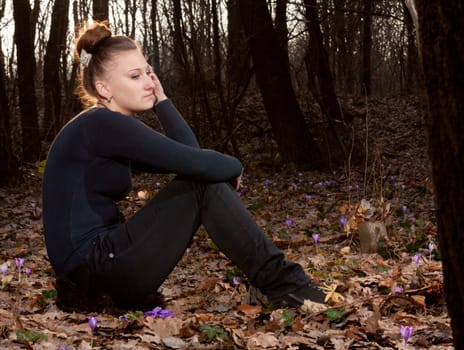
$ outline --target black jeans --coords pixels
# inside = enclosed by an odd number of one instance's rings
[[[131,218],[117,229],[98,238],[95,242],[89,262],[89,269],[92,288],[107,293],[115,300],[126,305],[137,302],[156,290],[163,282],[178,262],[186,250],[199,226],[203,224],[211,238],[219,248],[249,279],[252,284],[267,296],[279,296],[308,283],[309,279],[300,265],[285,260],[282,252],[263,234],[231,185],[226,183],[206,183],[176,178],[164,188]]]

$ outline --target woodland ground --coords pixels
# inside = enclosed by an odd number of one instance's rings
[[[13,349],[307,349],[452,349],[452,336],[444,302],[440,255],[438,248],[429,250],[429,243],[437,244],[436,229],[421,113],[416,99],[391,99],[369,101],[368,118],[360,117],[355,124],[360,135],[368,135],[368,145],[361,141],[369,152],[368,165],[326,173],[283,170],[277,171],[257,160],[259,143],[247,145],[249,155],[254,153],[254,162],[248,161],[241,196],[259,224],[291,260],[301,263],[311,277],[329,292],[328,307],[322,310],[309,303],[300,308],[271,310],[265,305],[251,305],[247,303],[248,282],[215,247],[201,228],[188,251],[160,290],[174,316],[165,319],[142,315],[135,310],[124,319],[105,314],[62,313],[55,305],[52,272],[46,256],[41,223],[40,176],[34,169],[25,170],[25,182],[19,186],[0,189],[0,263],[3,267],[0,295],[0,348]],[[127,216],[138,208],[168,180],[168,176],[140,175],[135,178],[134,189],[120,207]],[[358,225],[364,221],[385,223],[387,235],[379,240],[379,253],[361,254]],[[400,334],[400,326],[414,326],[414,332],[406,344]],[[88,321],[89,316],[97,317],[98,322],[92,336]],[[18,271],[14,258],[25,258],[23,267]],[[240,276],[243,283],[233,286],[233,276]],[[320,234],[317,247],[311,234]],[[31,270],[26,278],[26,268]]]

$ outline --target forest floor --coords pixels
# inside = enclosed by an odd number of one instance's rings
[[[0,189],[0,264],[2,268],[0,292],[0,348],[17,349],[346,349],[452,349],[452,334],[444,300],[442,273],[427,160],[422,116],[416,99],[371,100],[367,119],[358,120],[359,134],[369,136],[366,146],[370,158],[367,165],[328,173],[274,170],[257,162],[247,164],[241,196],[258,223],[285,253],[288,259],[299,262],[316,283],[328,291],[327,306],[321,308],[309,302],[297,309],[271,309],[265,304],[252,305],[249,301],[249,286],[246,279],[216,248],[201,228],[190,248],[160,289],[173,316],[164,318],[162,313],[143,314],[146,310],[134,310],[122,317],[105,314],[64,313],[56,307],[53,274],[45,251],[41,219],[40,176],[35,170],[28,170],[23,185]],[[140,175],[134,179],[134,189],[121,207],[126,216],[133,213],[168,180],[170,176]],[[360,226],[365,221],[380,227],[381,238],[370,243],[378,244],[377,253],[364,253],[364,242],[360,238]],[[406,340],[399,329],[407,327],[413,327],[412,335]],[[96,317],[97,324],[92,333],[88,317]],[[18,259],[24,259],[22,267],[17,269]],[[316,243],[314,234],[320,235]]]

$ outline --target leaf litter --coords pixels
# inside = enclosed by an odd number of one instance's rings
[[[242,199],[262,229],[285,253],[287,258],[300,263],[315,282],[326,290],[328,305],[324,306],[307,301],[298,309],[271,309],[265,299],[212,243],[202,227],[179,263],[160,289],[173,317],[160,318],[144,314],[147,310],[136,310],[122,318],[105,314],[64,313],[56,307],[53,272],[47,259],[41,222],[40,175],[35,169],[27,169],[24,185],[0,189],[0,264],[1,268],[0,303],[0,348],[17,349],[328,349],[452,349],[452,334],[444,300],[442,271],[424,141],[420,131],[423,127],[417,101],[389,100],[372,100],[370,104],[369,133],[369,154],[373,155],[367,167],[340,170],[332,173],[300,172],[291,169],[276,171],[259,163],[248,165],[241,193]],[[130,215],[139,208],[169,180],[171,176],[138,174],[134,180],[134,190],[121,204],[122,213]],[[385,232],[375,242],[376,252],[361,253],[360,225],[367,222],[377,222],[385,226]],[[362,138],[366,120],[360,119],[354,122]],[[98,320],[92,332],[88,322],[90,316]],[[20,271],[15,259],[25,259]]]

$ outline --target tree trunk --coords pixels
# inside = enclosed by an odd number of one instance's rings
[[[10,125],[10,117],[8,99],[6,87],[6,80],[5,71],[3,63],[3,51],[1,47],[1,41],[0,43],[0,57],[2,58],[0,61],[0,164],[3,164],[0,168],[0,187],[9,183],[14,179],[15,179],[18,171],[18,165],[12,149]]]
[[[464,245],[464,217],[462,213],[464,206],[464,72],[464,3],[445,0],[416,0],[419,28],[419,46],[426,93],[426,127],[431,168],[435,192],[436,212],[441,252],[442,256],[446,298],[456,350],[464,349],[464,332],[462,326],[464,322]]]
[[[62,84],[60,80],[60,58],[66,47],[66,35],[68,27],[68,20],[69,0],[55,0],[53,8],[51,23],[50,34],[44,59],[44,72],[43,76],[44,86],[44,127],[50,127],[54,130],[50,135],[55,135],[61,127],[64,119],[61,112],[61,98]]]
[[[288,48],[288,39],[287,16],[287,4],[288,0],[277,0],[275,10],[275,21],[274,19],[276,34],[277,32],[277,38],[280,46],[284,52],[287,63],[285,64],[289,65]]]
[[[304,117],[297,102],[284,52],[280,46],[273,26],[272,19],[267,7],[266,0],[239,0],[240,15],[247,35],[256,74],[256,79],[262,95],[264,106],[268,115],[283,161],[294,163],[303,169],[319,169],[325,166],[319,148],[305,122]]]
[[[93,14],[93,19],[97,21],[101,21],[108,20],[109,18],[109,0],[93,0],[92,10]],[[60,0],[55,1],[60,2]],[[66,16],[67,18],[67,14],[66,12]]]
[[[362,54],[361,77],[361,94],[369,96],[371,95],[371,61],[372,39],[372,18],[373,0],[364,0],[362,38]]]
[[[151,0],[151,32],[152,36],[153,54],[151,61],[152,67],[153,65],[154,70],[162,81],[161,73],[160,48],[158,36],[157,26],[158,20],[158,0]]]
[[[235,154],[240,157],[239,147],[234,137],[235,125],[237,121],[236,110],[243,98],[246,92],[253,73],[251,66],[251,62],[250,51],[246,42],[246,36],[241,21],[240,13],[237,0],[229,0],[227,3],[227,34],[228,32],[227,41],[226,79],[226,91],[227,115],[224,121],[224,127],[226,131],[226,138],[222,147],[223,151],[227,147],[227,143],[231,142]]]
[[[305,12],[309,34],[309,38],[308,51],[306,55],[306,59],[308,75],[308,81],[313,94],[320,106],[322,112],[326,120],[326,127],[324,131],[325,136],[328,147],[327,148],[328,157],[332,166],[344,165],[348,158],[347,144],[351,144],[350,139],[350,130],[346,127],[337,96],[336,97],[334,83],[331,71],[330,71],[328,54],[323,44],[323,39],[319,23],[319,19],[316,0],[304,0],[305,8]]]
[[[415,83],[415,79],[417,76],[417,64],[418,66],[417,57],[417,48],[415,39],[413,21],[409,12],[405,4],[403,2],[404,15],[407,37],[407,52],[406,75],[405,84],[407,93],[411,93],[414,89],[414,87],[418,88]]]
[[[350,61],[347,53],[346,40],[346,29],[344,8],[345,4],[345,0],[334,0],[334,8],[335,14],[334,18],[335,32],[334,49],[335,61],[335,66],[336,68],[334,76],[339,89],[344,93],[348,92],[347,91],[347,85],[346,78],[347,76],[346,71],[353,68],[350,63]]]
[[[36,65],[34,51],[34,39],[32,35],[32,29],[36,25],[30,26],[31,10],[30,5],[28,0],[15,0],[13,3],[13,13],[15,24],[15,41],[17,49],[17,65],[18,73],[19,103],[21,118],[22,140],[22,158],[26,161],[36,161],[40,154],[41,149],[39,128],[38,124],[37,107],[35,91],[35,69]]]

